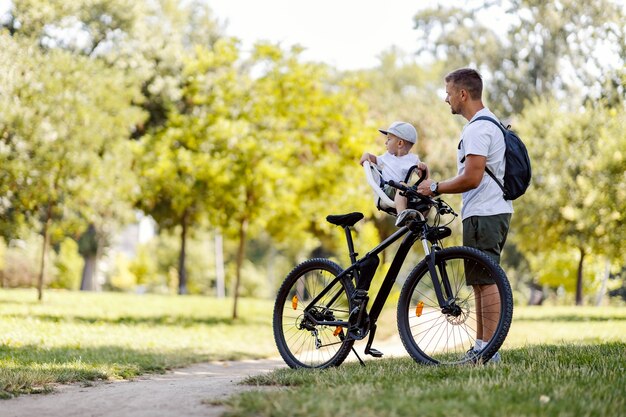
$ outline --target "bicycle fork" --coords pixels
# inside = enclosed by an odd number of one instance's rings
[[[436,252],[440,249],[436,244],[429,248],[427,239],[423,237],[422,243],[426,256],[426,260],[436,296],[443,313],[457,315],[457,310],[455,307],[453,293],[447,273],[445,261],[443,261],[436,265]]]

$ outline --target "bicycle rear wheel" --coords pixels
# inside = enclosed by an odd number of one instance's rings
[[[448,277],[452,308],[441,308],[437,299],[432,278],[426,260],[419,263],[409,275],[401,291],[398,306],[397,318],[400,337],[407,351],[416,361],[428,364],[456,364],[470,362],[486,362],[498,351],[505,339],[512,321],[513,303],[511,288],[502,268],[481,251],[468,247],[452,247],[436,251],[436,267],[440,282],[443,275]],[[489,327],[494,332],[488,344],[479,352],[475,353],[469,350],[475,346],[478,322],[476,294],[473,287],[466,284],[467,276],[477,274],[484,277],[491,277],[496,284],[483,288],[481,300],[484,314],[483,327]]]
[[[347,321],[352,307],[350,296],[355,288],[348,277],[341,278],[314,306],[308,306],[342,271],[340,266],[327,259],[311,259],[300,264],[289,273],[278,292],[274,308],[273,323],[274,336],[277,347],[282,357],[291,368],[322,368],[341,365],[349,353],[354,341],[345,339],[345,329],[340,327],[317,325],[305,317],[304,310],[307,306],[317,321]]]

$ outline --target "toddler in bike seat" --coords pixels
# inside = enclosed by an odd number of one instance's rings
[[[410,151],[417,140],[417,132],[413,125],[409,123],[401,121],[396,121],[391,124],[387,130],[379,129],[382,134],[386,135],[386,151],[383,155],[377,156],[369,152],[365,152],[359,161],[362,166],[365,161],[376,164],[380,168],[382,178],[384,181],[383,190],[388,196],[394,200],[396,210],[398,217],[395,225],[399,226],[403,225],[403,221],[407,216],[407,198],[399,194],[396,189],[386,183],[391,180],[398,182],[405,181],[412,167],[417,166],[418,171],[424,171],[427,169],[425,164],[421,162],[418,156]]]

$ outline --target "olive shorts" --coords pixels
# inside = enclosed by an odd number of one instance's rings
[[[510,224],[511,217],[510,213],[488,216],[473,216],[463,220],[463,245],[475,248],[482,251],[499,264],[500,260],[500,255],[506,241]],[[489,285],[495,282],[491,276],[466,262],[465,268],[467,285]]]
[[[397,189],[387,184],[385,184],[382,189],[389,198],[394,199]]]

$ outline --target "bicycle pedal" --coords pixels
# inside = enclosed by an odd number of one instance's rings
[[[366,349],[364,353],[372,356],[378,358],[382,357],[384,354],[380,351],[376,349],[372,348],[368,348],[370,349]]]

